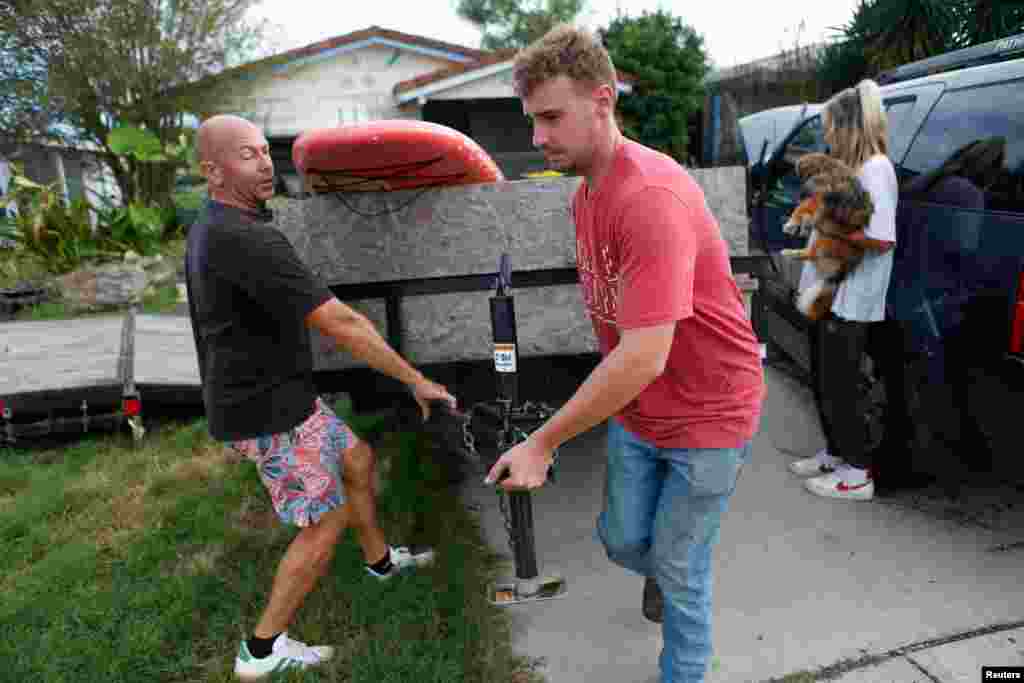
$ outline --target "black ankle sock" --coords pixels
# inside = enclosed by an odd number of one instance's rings
[[[390,552],[390,547],[383,558],[375,563],[366,565],[379,574],[386,574],[391,570],[392,564],[390,559],[391,553]]]
[[[272,653],[273,645],[276,640],[281,634],[279,633],[269,638],[260,638],[254,635],[246,642],[250,653],[256,658],[262,659],[268,656]]]

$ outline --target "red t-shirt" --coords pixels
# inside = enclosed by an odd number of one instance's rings
[[[741,446],[757,432],[765,389],[758,342],[745,311],[741,292],[731,272],[728,247],[697,183],[676,161],[661,153],[629,140],[619,146],[611,169],[593,195],[584,179],[572,200],[576,228],[577,264],[584,301],[591,318],[601,353],[606,356],[619,342],[619,330],[677,322],[674,339],[664,373],[642,391],[618,416],[624,427],[651,444],[672,448],[732,448]]]

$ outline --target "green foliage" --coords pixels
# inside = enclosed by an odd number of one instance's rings
[[[142,312],[146,314],[169,314],[174,312],[178,303],[178,294],[176,284],[169,284],[158,288],[151,294],[144,295],[142,303]]]
[[[863,44],[869,65],[877,72],[951,50],[959,46],[954,37],[957,29],[955,13],[949,0],[878,0],[864,8],[862,20],[854,27]]]
[[[203,194],[194,190],[187,192],[176,191],[163,208],[156,208],[137,198],[133,199],[127,207],[109,212],[104,221],[109,225],[112,239],[140,253],[152,253],[157,247],[160,239],[174,238],[195,219],[202,204]],[[171,168],[175,173],[182,168],[197,173],[196,149],[192,137],[183,133],[176,144],[162,144],[154,132],[138,126],[119,126],[110,132],[107,139],[108,148],[116,155],[118,164],[133,176],[135,187],[144,186],[142,179],[147,165],[160,165]]]
[[[175,221],[178,233],[185,234],[190,226],[198,220],[208,198],[208,193],[205,184],[192,184],[196,178],[190,177],[179,177],[178,182],[172,201],[175,212]]]
[[[107,144],[111,151],[117,155],[130,157],[142,161],[166,161],[167,157],[163,153],[159,138],[149,130],[135,126],[121,126],[111,131],[107,137]]]
[[[177,208],[184,211],[198,211],[206,200],[207,194],[204,189],[192,188],[187,190],[181,190],[175,193],[174,198],[174,203]]]
[[[617,69],[633,74],[638,79],[632,94],[621,97],[619,106],[625,133],[644,144],[664,152],[685,163],[688,140],[688,123],[690,116],[701,109],[704,92],[703,81],[709,67],[702,37],[692,28],[664,9],[653,13],[645,11],[640,17],[618,16],[599,33]]]
[[[20,285],[33,284],[38,285],[47,279],[48,273],[44,264],[17,244],[14,223],[13,219],[0,219],[0,238],[5,238],[15,243],[15,247],[0,251],[0,288],[12,288]]]
[[[559,23],[573,21],[585,7],[585,0],[459,0],[456,11],[459,16],[475,25],[483,33],[481,48],[488,50],[525,47]]]
[[[15,241],[21,249],[41,261],[49,273],[62,274],[76,269],[87,259],[103,255],[107,249],[93,237],[90,219],[90,205],[83,198],[66,205],[55,183],[47,185],[38,184],[24,176],[19,165],[14,165],[10,192],[0,203],[0,208],[14,203],[18,210],[17,216],[0,223],[0,237]]]
[[[819,58],[818,75],[827,93],[833,93],[888,69],[943,53],[1024,32],[1024,0],[861,0],[849,22],[840,28],[841,40],[827,47]]]
[[[20,166],[14,165],[10,191],[7,197],[0,199],[0,209],[14,203],[18,210],[17,216],[0,221],[0,238],[13,240],[21,251],[39,261],[50,274],[62,274],[73,271],[93,259],[118,259],[127,249],[143,255],[153,255],[158,252],[165,237],[170,233],[168,226],[175,226],[176,209],[132,203],[125,207],[95,207],[83,198],[65,204],[56,184],[42,185],[25,177]],[[90,215],[93,211],[97,216],[97,225],[94,231]]]
[[[125,201],[169,205],[177,162],[167,151],[176,149],[181,134],[188,129],[185,114],[203,114],[218,95],[192,85],[220,72],[240,55],[254,55],[268,35],[266,23],[254,24],[247,17],[259,0],[122,0],[96,3],[91,0],[48,0],[44,2],[0,2],[0,78],[5,86],[0,94],[0,137],[27,140],[55,132],[53,124],[59,120],[67,137],[91,142],[105,149]],[[160,152],[144,141],[134,155],[108,147],[108,135],[126,125],[147,129],[160,141]],[[113,159],[115,154],[126,154],[123,164]],[[140,139],[125,139],[126,144],[140,143]],[[167,155],[166,162],[153,158]]]
[[[873,75],[860,42],[854,39],[848,39],[843,42],[838,42],[828,45],[820,55],[817,70],[817,78],[821,86],[821,90],[826,98]]]
[[[954,4],[954,11],[962,30],[961,41],[968,46],[995,40],[1019,33],[1024,32],[1024,0],[967,0]]]
[[[158,252],[168,218],[166,209],[137,204],[130,205],[101,213],[100,224],[100,233],[103,240],[121,252],[131,250],[145,256],[153,255]]]
[[[122,125],[110,131],[107,137],[108,148],[116,155],[142,162],[172,162],[183,165],[190,164],[194,154],[189,140],[185,133],[180,134],[178,143],[163,145],[155,133],[147,128],[130,125]]]
[[[37,234],[30,232],[24,233],[33,237],[26,244],[47,262],[48,267],[52,272],[61,273],[69,272],[79,267],[85,260],[101,256],[104,252],[103,247],[93,237],[89,214],[90,207],[84,199],[77,199],[67,206],[59,202],[48,207],[42,214],[43,230]]]
[[[115,173],[127,178],[129,187],[134,191],[126,196],[129,203],[144,204],[162,204],[172,208],[173,202],[169,193],[174,178],[180,169],[196,170],[196,154],[191,134],[180,133],[177,143],[164,144],[153,130],[144,127],[132,125],[121,125],[110,131],[106,139],[106,146],[114,156]]]

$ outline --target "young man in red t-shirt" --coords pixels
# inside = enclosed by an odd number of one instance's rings
[[[727,246],[698,186],[686,171],[669,157],[623,137],[613,116],[617,97],[615,70],[605,49],[588,33],[561,25],[519,54],[514,71],[516,90],[534,124],[534,141],[554,168],[584,176],[572,204],[577,240],[577,263],[584,300],[600,346],[602,362],[561,410],[526,440],[502,455],[485,479],[492,484],[506,468],[511,476],[501,484],[508,490],[543,486],[556,447],[609,418],[606,500],[596,527],[610,560],[645,577],[643,612],[654,621],[663,621],[662,683],[702,682],[710,653],[711,551],[718,538],[719,525],[758,426],[765,389],[759,347],[730,268]]]

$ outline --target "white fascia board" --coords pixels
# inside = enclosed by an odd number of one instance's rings
[[[396,97],[398,104],[405,104],[423,97],[495,75],[513,69],[513,60],[499,63],[446,78],[400,94]]]
[[[333,58],[337,56],[368,47],[378,46],[389,47],[419,54],[426,56],[464,63],[472,62],[473,58],[456,53],[383,38],[374,37],[360,41],[325,50],[312,55],[274,66],[272,71],[279,73],[289,69]]]
[[[404,105],[439,92],[457,87],[511,70],[514,65],[514,59],[499,63],[446,78],[400,94],[396,97],[398,105]],[[632,85],[618,81],[617,86],[619,92],[632,93]]]

